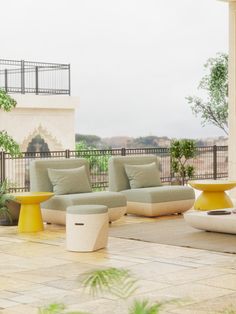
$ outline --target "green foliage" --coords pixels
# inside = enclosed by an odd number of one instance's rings
[[[132,295],[137,289],[136,282],[137,284],[137,279],[133,277],[129,270],[116,268],[108,268],[106,269],[96,270],[83,274],[80,278],[83,288],[89,292],[93,296],[100,294],[108,294],[113,295],[125,300]],[[151,303],[147,300],[135,300],[134,303],[128,311],[128,314],[156,314],[160,313],[160,310],[164,304],[159,302]],[[39,314],[88,314],[90,313],[78,312],[66,312],[64,304],[54,303],[46,307],[39,308]]]
[[[5,111],[9,112],[10,111],[14,108],[15,108],[16,104],[16,101],[5,92],[4,90],[0,89],[0,108],[4,110]]]
[[[227,121],[228,117],[228,58],[227,54],[218,53],[216,57],[208,59],[207,62],[204,66],[208,72],[201,80],[199,84],[198,89],[202,90],[206,95],[206,99],[203,100],[202,98],[195,96],[189,96],[186,98],[188,102],[191,106],[192,112],[197,116],[199,115],[202,119],[202,125],[204,126],[209,123],[218,127],[228,134],[228,125]]]
[[[99,172],[106,173],[108,170],[108,161],[111,155],[106,153],[108,152],[104,150],[104,155],[103,153],[96,150],[95,148],[87,146],[86,142],[81,141],[78,143],[76,143],[76,147],[77,155],[78,157],[82,157],[88,160],[90,167],[91,172]]]
[[[12,137],[8,135],[6,131],[2,130],[4,131],[0,131],[0,149],[4,150],[4,151],[9,153],[12,156],[18,156],[20,153],[19,145],[14,141]],[[16,101],[8,95],[5,91],[0,89],[0,109],[4,109],[3,110],[8,112],[16,106]]]
[[[180,140],[173,140],[171,143],[170,149],[171,163],[171,168],[173,172],[174,175],[181,184],[184,185],[186,181],[186,179],[192,178],[194,174],[194,167],[188,163],[188,161],[196,156],[196,143],[194,140],[186,139],[182,139]]]
[[[20,154],[20,150],[19,146],[14,140],[11,136],[8,135],[6,131],[0,131],[0,148],[1,148],[6,152],[7,152],[12,156],[19,156]]]
[[[64,309],[65,309],[65,305],[60,303],[55,303],[51,304],[45,307],[40,308],[39,310],[39,314],[59,314],[63,313]]]
[[[11,195],[7,193],[9,187],[8,182],[9,181],[5,180],[0,184],[0,217],[5,218],[8,220],[9,220],[10,224],[12,224],[12,218],[9,210],[7,206],[7,204],[9,201],[14,199],[15,198]]]
[[[159,313],[162,306],[162,303],[159,303],[149,304],[149,302],[148,300],[144,300],[142,301],[136,300],[131,308],[130,307],[129,314],[157,314]]]
[[[84,312],[76,311],[70,312],[72,311],[66,311],[66,308],[64,304],[60,303],[53,303],[49,305],[48,306],[39,308],[39,309],[38,313],[41,314],[90,314]]]
[[[120,297],[118,298],[126,299],[134,293],[137,289],[136,283],[137,281],[131,274],[129,270],[124,269],[112,268],[107,268],[109,269],[96,270],[88,273],[84,275],[85,277],[82,282],[84,288],[88,290],[91,295],[98,295],[99,293],[103,294],[110,294]]]
[[[76,134],[75,137],[75,141],[77,142],[81,142],[85,143],[87,147],[100,148],[102,144],[102,141],[100,137],[95,135],[88,135]]]

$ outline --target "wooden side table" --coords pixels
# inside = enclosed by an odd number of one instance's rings
[[[232,208],[233,204],[230,198],[224,191],[229,190],[235,187],[236,187],[236,181],[224,180],[197,180],[195,181],[188,181],[189,184],[194,188],[198,190],[203,191],[202,192],[195,202],[193,207],[197,210],[212,210],[217,209]]]
[[[40,203],[47,200],[54,195],[54,193],[48,192],[24,192],[20,193],[17,193],[13,194],[13,195],[17,201],[21,204],[20,212],[18,224],[18,231],[21,232],[36,232],[44,230],[43,222],[42,217],[40,205]]]

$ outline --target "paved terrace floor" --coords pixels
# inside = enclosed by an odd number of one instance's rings
[[[236,307],[236,255],[226,254],[201,250],[156,244],[110,237],[108,248],[91,253],[77,253],[66,251],[65,246],[65,230],[62,226],[48,225],[44,231],[36,234],[17,234],[17,227],[0,227],[0,314],[17,313],[31,314],[38,313],[38,307],[54,302],[62,302],[66,304],[68,309],[79,310],[99,314],[122,314],[128,313],[128,309],[134,298],[139,299],[147,298],[153,301],[160,301],[175,300],[166,304],[161,313],[179,313],[183,314],[206,313],[221,313],[225,308]],[[139,287],[134,296],[127,301],[120,300],[112,296],[94,298],[84,293],[78,279],[78,275],[87,271],[104,267],[121,267],[130,269],[139,279]],[[153,221],[152,219],[127,216],[114,223],[113,227],[117,224],[139,223]]]

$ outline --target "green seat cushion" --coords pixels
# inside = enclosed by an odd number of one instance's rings
[[[117,192],[113,192],[101,191],[102,192],[82,193],[77,194],[57,195],[53,196],[52,198],[42,204],[42,208],[59,210],[66,211],[67,207],[75,205],[104,205],[109,208],[124,207],[126,206],[126,197],[121,193]]]
[[[160,173],[156,162],[152,162],[152,163],[137,165],[125,164],[125,170],[129,180],[129,182],[131,189],[141,188],[161,186]]]
[[[90,192],[92,191],[91,187],[85,167],[86,166],[80,166],[82,167],[67,169],[48,169],[48,175],[53,187],[53,192],[57,195],[67,194],[82,193]]]
[[[106,213],[108,212],[108,210],[107,206],[101,205],[74,205],[76,206],[71,206],[67,207],[67,212],[68,214],[81,215],[97,214]]]
[[[149,203],[157,203],[177,201],[195,199],[195,195],[194,191],[191,187],[183,186],[162,186],[158,187],[152,187],[139,189],[135,189],[125,190],[121,192],[126,196],[127,200],[128,201],[132,202]]]

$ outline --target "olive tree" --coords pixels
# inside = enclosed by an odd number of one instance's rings
[[[194,140],[186,139],[183,139],[179,140],[173,140],[172,139],[170,148],[171,164],[171,169],[173,174],[176,178],[179,183],[183,185],[185,184],[186,180],[193,177],[194,173],[194,166],[190,164],[189,165],[189,160],[195,157],[197,152],[196,146],[196,142]]]
[[[192,111],[196,116],[200,116],[202,120],[202,125],[211,124],[221,129],[226,134],[228,134],[228,69],[228,55],[223,53],[218,53],[216,57],[208,59],[204,67],[207,72],[200,81],[198,88],[202,93],[204,95],[202,97],[196,96],[190,96],[186,97],[188,102],[191,106]]]

